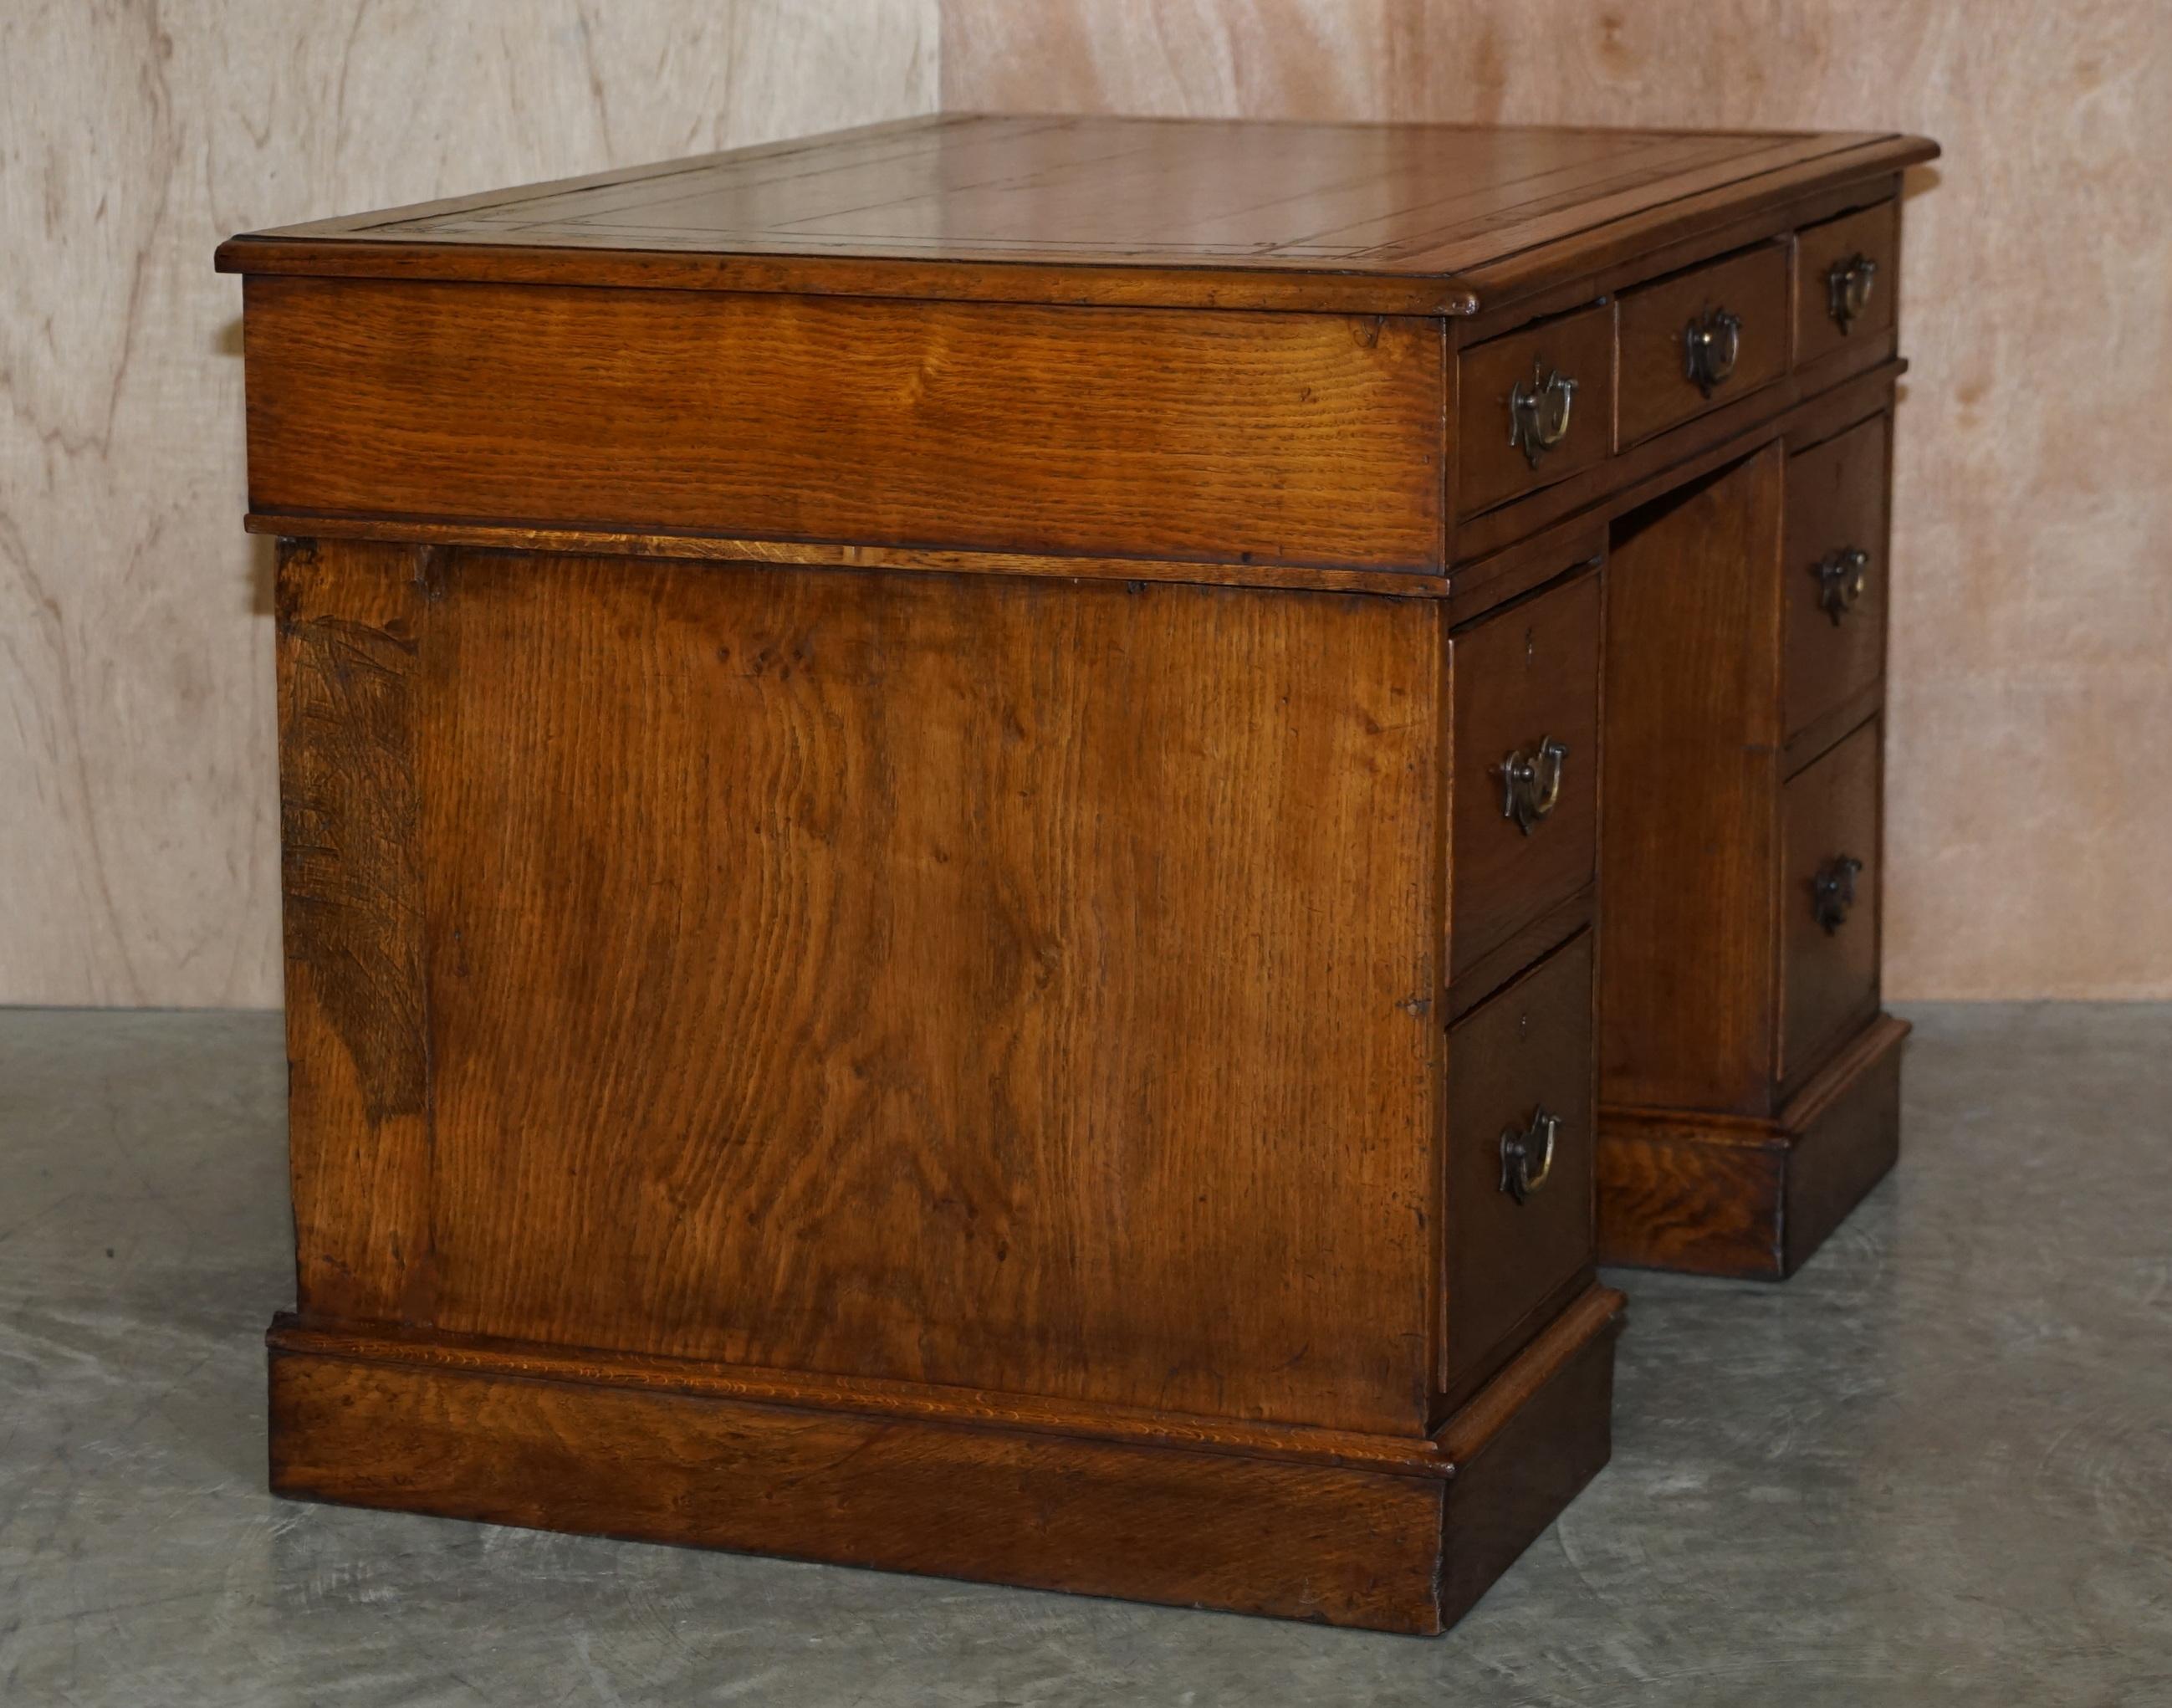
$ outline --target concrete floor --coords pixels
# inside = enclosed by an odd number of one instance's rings
[[[1902,1166],[1794,1282],[1778,1288],[1630,1274],[1611,1467],[1449,1637],[1427,1641],[275,1501],[264,1491],[261,1330],[292,1287],[283,1172],[282,1043],[275,1016],[0,1012],[0,1701],[41,1705],[745,1703],[762,1705],[1559,1704],[2172,1703],[2172,1008],[2004,1006],[1917,1010]]]

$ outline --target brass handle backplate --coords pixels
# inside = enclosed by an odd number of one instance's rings
[[[1832,264],[1826,275],[1829,313],[1844,335],[1851,331],[1853,322],[1863,315],[1872,296],[1878,267],[1874,261],[1858,252]]]
[[[1534,749],[1513,751],[1498,767],[1503,793],[1503,817],[1514,822],[1526,837],[1555,809],[1560,797],[1567,746],[1543,735]]]
[[[1530,1125],[1520,1130],[1512,1126],[1503,1132],[1499,1141],[1502,1170],[1500,1189],[1520,1205],[1546,1185],[1553,1163],[1561,1118],[1535,1107]]]
[[[1684,367],[1685,378],[1698,385],[1703,396],[1709,398],[1717,386],[1732,375],[1739,357],[1742,318],[1723,308],[1715,307],[1690,320],[1684,331]]]
[[[1834,550],[1811,567],[1819,584],[1819,604],[1836,627],[1840,626],[1847,614],[1859,602],[1866,589],[1869,553],[1863,547],[1850,546]]]
[[[1546,451],[1558,445],[1569,432],[1578,381],[1535,359],[1532,380],[1528,386],[1519,380],[1512,389],[1509,399],[1510,424],[1509,444],[1523,452],[1530,466],[1537,467]]]
[[[1864,866],[1862,859],[1844,854],[1831,858],[1819,868],[1812,881],[1812,907],[1814,918],[1828,935],[1835,934],[1846,923],[1857,898],[1857,881]]]

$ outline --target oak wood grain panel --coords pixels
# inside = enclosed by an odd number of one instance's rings
[[[1440,558],[1442,336],[1426,321],[918,304],[730,294],[257,278],[247,285],[251,498],[254,505],[535,522],[685,525],[750,536],[1422,568]]]
[[[1610,1102],[1767,1113],[1771,1095],[1777,948],[1769,929],[1779,856],[1777,792],[1779,604],[1776,565],[1782,525],[1782,452],[1774,445],[1618,523],[1608,563],[1599,914],[1606,943],[1600,969],[1600,1096]]]
[[[1879,949],[1882,860],[1879,829],[1882,779],[1881,725],[1874,719],[1787,784],[1784,792],[1783,866],[1779,901],[1782,941],[1783,984],[1778,1075],[1788,1084],[1798,1084],[1831,1049],[1875,1014],[1879,999]],[[1814,881],[1829,863],[1845,855],[1859,862],[1852,902],[1842,923],[1830,931],[1820,923],[1813,906]]]
[[[1747,395],[1781,376],[1788,365],[1792,328],[1788,248],[1773,243],[1624,294],[1620,303],[1619,442],[1625,446]],[[1722,310],[1739,317],[1739,352],[1734,369],[1707,394],[1689,376],[1685,365],[1685,332],[1692,321]]]
[[[1545,1323],[1533,1313],[1593,1261],[1594,1075],[1592,1050],[1593,939],[1585,932],[1459,1023],[1449,1036],[1450,1085],[1446,1166],[1445,1348],[1441,1386],[1452,1393],[1489,1374]],[[1561,1120],[1551,1169],[1541,1186],[1521,1203],[1504,1189],[1501,1144],[1504,1132],[1524,1129],[1541,1109]]]
[[[1392,1433],[1422,1412],[1438,1021],[1440,624],[1424,602],[1204,588],[454,553],[423,664],[440,1327],[456,1331]]]
[[[1790,457],[1787,467],[1787,523],[1781,568],[1783,623],[1784,726],[1790,737],[1875,685],[1883,674],[1893,574],[1887,512],[1891,417],[1884,412]],[[1819,565],[1833,554],[1853,548],[1868,553],[1861,597],[1836,615],[1824,605]]]
[[[1444,1484],[1421,1478],[629,1390],[597,1383],[511,1379],[290,1352],[272,1357],[272,1487],[287,1495],[653,1542],[667,1542],[1416,1633],[1436,1632]],[[1606,1410],[1581,1394],[1583,1431],[1606,1432]],[[1501,1456],[1533,1472],[1527,1452],[1512,1447]]]
[[[1783,1268],[1785,1160],[1781,1148],[1763,1131],[1719,1128],[1706,1134],[1677,1118],[1666,1124],[1636,1121],[1603,1107],[1597,1155],[1598,1251],[1605,1263],[1741,1278],[1779,1279]]]
[[[1458,981],[1495,948],[1590,884],[1595,875],[1599,811],[1600,579],[1590,570],[1454,635],[1452,644],[1456,787],[1452,806],[1450,977]],[[1504,769],[1513,756],[1534,759],[1546,740],[1565,747],[1557,802],[1528,834],[1504,811]]]
[[[1463,351],[1459,358],[1457,446],[1460,514],[1472,515],[1601,463],[1611,450],[1615,397],[1613,310],[1595,306]],[[1554,372],[1577,382],[1567,433],[1534,465],[1511,439],[1510,397],[1517,386],[1530,388]]]
[[[1808,227],[1798,234],[1796,257],[1796,361],[1803,366],[1838,353],[1894,325],[1900,288],[1900,240],[1898,198]],[[1830,276],[1834,269],[1861,256],[1877,268],[1863,312],[1844,327],[1831,313]]]
[[[284,541],[278,561],[278,671],[291,1173],[301,1308],[314,1314],[363,1322],[427,1319],[433,1296],[429,1082],[418,754],[417,664],[426,623],[425,549],[369,543]]]

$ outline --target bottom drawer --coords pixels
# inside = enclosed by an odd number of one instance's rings
[[[1533,1314],[1593,1263],[1593,958],[1591,934],[1587,930],[1513,983],[1453,1028],[1449,1037],[1449,1111],[1446,1179],[1444,1390],[1458,1391],[1488,1374],[1545,1324]]]
[[[1874,719],[1791,779],[1785,786],[1782,902],[1782,982],[1779,1073],[1784,1091],[1798,1084],[1876,1012],[1879,998],[1879,813],[1881,780],[1881,725]]]

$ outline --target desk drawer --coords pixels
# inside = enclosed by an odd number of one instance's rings
[[[1787,471],[1785,552],[1782,563],[1786,728],[1789,736],[1879,681],[1884,668],[1889,584],[1887,483],[1890,418],[1881,415],[1790,458]]]
[[[1594,570],[1477,623],[1453,638],[1454,775],[1451,860],[1450,978],[1458,978],[1483,956],[1594,881],[1596,857],[1599,617],[1599,574]]]
[[[1874,719],[1788,783],[1783,802],[1782,989],[1779,1076],[1784,1086],[1796,1084],[1877,1011],[1879,986],[1880,849],[1881,725]]]
[[[1542,1325],[1532,1314],[1593,1261],[1593,1176],[1592,937],[1587,930],[1454,1027],[1449,1038],[1449,1113],[1446,1178],[1444,1390],[1483,1378]],[[1503,1149],[1523,1145],[1522,1163]],[[1551,1133],[1550,1167],[1545,1166],[1548,1127]]]
[[[1796,270],[1796,360],[1803,366],[1852,344],[1873,339],[1893,326],[1898,288],[1900,229],[1898,203],[1891,201],[1806,229],[1798,234]]]
[[[1472,348],[1460,356],[1458,407],[1459,512],[1465,515],[1492,507],[1601,462],[1610,452],[1614,402],[1613,319],[1610,306],[1600,306],[1571,313]]]
[[[1788,254],[1784,245],[1775,244],[1703,266],[1625,294],[1621,300],[1619,442],[1625,446],[1731,401],[1782,376],[1788,360]],[[1692,370],[1688,348],[1693,338],[1711,340],[1708,364]]]

